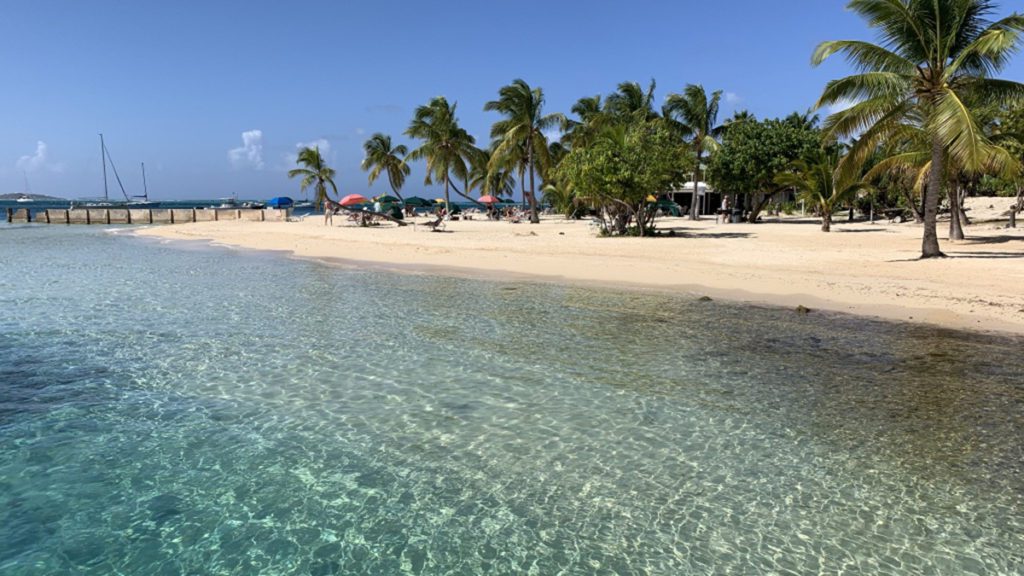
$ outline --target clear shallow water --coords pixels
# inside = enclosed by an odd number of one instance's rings
[[[1024,371],[1020,364],[1021,340],[653,295],[346,270],[264,255],[158,244],[83,227],[0,227],[0,574],[561,574],[1015,574],[1024,567]]]

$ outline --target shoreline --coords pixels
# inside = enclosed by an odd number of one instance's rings
[[[879,319],[998,334],[1024,334],[1024,305],[1013,297],[1024,284],[1024,267],[1012,264],[1013,258],[1024,258],[1024,232],[977,225],[969,229],[970,239],[959,243],[943,242],[943,249],[954,257],[930,261],[916,261],[920,229],[912,225],[837,223],[832,233],[821,233],[810,219],[794,219],[776,223],[719,225],[707,220],[660,219],[659,229],[678,231],[675,238],[597,238],[584,222],[547,218],[539,225],[478,221],[449,222],[449,233],[431,233],[422,228],[323,226],[321,218],[311,217],[299,223],[218,222],[146,227],[133,230],[134,235],[156,239],[199,241],[219,246],[280,253],[328,264],[397,272],[508,281],[539,282],[698,296],[739,303],[826,311]]]

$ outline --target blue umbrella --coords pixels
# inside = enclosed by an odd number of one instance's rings
[[[275,208],[279,208],[288,207],[295,203],[290,197],[275,197],[268,201],[266,205]]]

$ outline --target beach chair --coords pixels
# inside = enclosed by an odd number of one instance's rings
[[[436,220],[422,224],[424,226],[430,228],[432,232],[439,232],[438,228],[444,231],[445,225],[445,216],[439,215]]]

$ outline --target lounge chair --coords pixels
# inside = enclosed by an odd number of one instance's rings
[[[434,232],[438,232],[439,226],[442,231],[445,227],[445,216],[439,215],[435,220],[431,222],[427,222],[421,225],[428,227]]]

